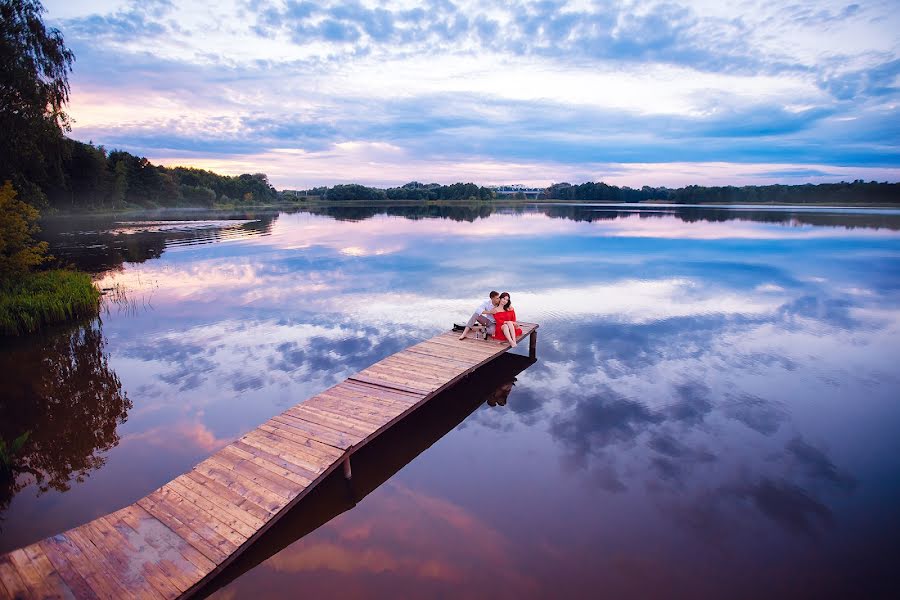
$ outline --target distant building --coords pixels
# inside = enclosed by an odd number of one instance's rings
[[[506,185],[488,186],[499,197],[524,197],[528,199],[537,199],[543,194],[546,188],[532,187],[519,184],[504,184]]]

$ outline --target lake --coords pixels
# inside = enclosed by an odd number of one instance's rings
[[[132,503],[262,422],[384,357],[463,322],[492,290],[509,291],[520,320],[540,323],[536,363],[527,360],[527,343],[419,412],[355,458],[352,485],[335,472],[207,591],[217,598],[368,597],[473,597],[808,598],[888,597],[900,582],[900,287],[900,210],[768,207],[700,207],[529,204],[521,207],[347,206],[280,212],[182,212],[56,219],[43,223],[53,254],[94,274],[105,293],[101,319],[0,342],[0,433],[5,441],[32,432],[17,460],[21,474],[0,489],[0,553],[49,536]]]

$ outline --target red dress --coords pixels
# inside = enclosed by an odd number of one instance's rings
[[[516,315],[514,310],[506,310],[508,311],[498,312],[493,314],[496,324],[494,338],[498,340],[506,341],[506,337],[502,333],[501,328],[503,324],[508,321],[516,321]],[[515,327],[516,338],[522,334],[521,328]]]

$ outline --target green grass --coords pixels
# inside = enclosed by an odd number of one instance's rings
[[[87,274],[66,270],[50,270],[26,275],[16,282],[0,287],[0,335],[14,335],[36,331],[43,326],[85,316],[92,316],[98,314],[100,294]]]

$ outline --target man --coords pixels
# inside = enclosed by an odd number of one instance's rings
[[[495,291],[491,291],[489,295],[489,301],[480,306],[473,314],[468,321],[459,340],[465,339],[469,331],[474,327],[477,322],[486,328],[489,335],[493,335],[495,330],[495,321],[491,311],[499,304],[499,293]]]

